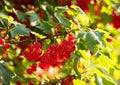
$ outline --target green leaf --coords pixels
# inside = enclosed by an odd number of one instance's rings
[[[40,23],[40,18],[39,17],[35,11],[30,11],[26,13],[30,16],[30,25],[33,26],[39,25],[41,22]]]
[[[77,66],[81,56],[81,54],[78,55],[77,53],[73,55],[75,57],[73,65],[73,68],[78,78],[81,79],[81,75],[79,71],[78,72],[78,67]]]
[[[83,10],[79,7],[74,5],[72,5],[69,7],[76,11],[80,13],[81,14],[87,15],[82,11]]]
[[[13,72],[9,70],[3,61],[0,61],[0,83],[4,83],[6,85],[10,85],[10,81],[12,76],[14,76]]]
[[[44,43],[42,47],[43,50],[45,50],[49,47],[47,46],[50,46],[51,42],[51,39],[45,39]]]
[[[105,47],[106,45],[106,40],[108,37],[107,32],[106,34],[103,30],[103,32],[100,30],[96,31],[95,32],[95,33],[98,37],[98,41],[101,46]]]
[[[26,17],[25,13],[22,12],[18,10],[14,10],[14,11],[16,15],[19,20],[26,21]]]
[[[86,35],[86,36],[85,40],[89,50],[90,50],[95,53],[99,50],[100,46],[102,47],[103,43],[102,44],[101,37],[103,37],[99,34],[95,34],[95,31],[89,31]]]
[[[85,44],[82,44],[86,42],[82,40],[81,39],[79,43],[77,43],[77,48],[82,50],[86,50]]]
[[[89,4],[89,10],[91,14],[94,14],[94,4]]]
[[[116,83],[111,80],[105,79],[107,78],[102,78],[102,81],[103,85],[118,85]]]
[[[52,33],[52,25],[47,22],[42,22],[41,25],[35,27],[42,30],[43,30],[44,33],[48,34]]]
[[[61,24],[67,27],[70,27],[71,23],[68,19],[57,13],[54,14],[55,16]]]
[[[8,25],[8,20],[4,18],[0,17],[0,29],[5,29]]]
[[[9,26],[10,26],[14,19],[12,18],[14,17],[9,16],[1,15],[0,20],[0,29],[5,29]]]
[[[60,14],[66,11],[67,9],[68,11],[68,6],[58,6],[60,7],[55,7],[55,11]]]
[[[106,70],[109,69],[114,66],[114,63],[108,56],[102,55],[95,59],[96,63],[97,61],[99,65],[99,68],[101,65],[102,67],[98,69],[100,70],[101,68],[101,71],[103,71],[105,75],[106,71],[103,69],[102,69],[103,66]],[[107,61],[107,62],[106,63],[106,61]]]
[[[78,12],[77,16],[76,17],[82,25],[88,25],[89,20],[87,16],[82,10],[80,7],[73,5],[71,5],[70,8],[71,8],[77,12]]]
[[[113,76],[114,74],[115,69],[114,68],[110,68],[109,71],[110,75]]]
[[[98,66],[100,67],[96,67],[100,72],[107,75],[108,74],[106,69],[102,67]],[[103,61],[102,60],[102,62],[103,62]]]
[[[68,7],[66,6],[62,7],[56,7],[55,10],[54,16],[56,17],[59,22],[60,23],[65,26],[68,27],[70,27],[71,23],[66,17],[65,19],[64,12],[68,10]]]
[[[26,28],[22,25],[20,24],[18,24],[15,26],[16,27],[11,30],[10,31],[11,37],[15,37],[16,35],[20,35],[29,36],[30,32],[30,29]]]
[[[76,85],[85,85],[87,84],[83,81],[79,79],[73,79],[73,84]]]
[[[85,38],[87,32],[82,32],[80,33],[79,33],[77,37],[78,41],[77,46],[78,49],[85,50],[86,48],[86,44],[84,44],[82,43],[86,43],[84,38]]]
[[[98,75],[94,74],[95,78],[95,81],[96,85],[104,85],[102,83],[102,79],[97,77],[97,76]]]
[[[88,23],[89,21],[87,16],[83,14],[78,14],[76,17],[79,21],[81,25],[86,25],[84,26],[90,25]]]
[[[101,16],[103,20],[104,25],[105,24],[112,21],[112,16],[107,14],[108,13],[103,13],[99,16]]]

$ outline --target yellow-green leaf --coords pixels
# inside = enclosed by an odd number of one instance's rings
[[[78,12],[78,15],[76,17],[82,25],[88,25],[89,20],[87,16],[82,10],[80,7],[74,5],[71,5],[70,9],[71,8],[77,12]]]
[[[1,16],[1,17],[8,20],[8,26],[9,24],[10,26],[13,21],[14,20],[13,17],[9,16],[6,16],[5,15]]]
[[[33,34],[37,37],[41,39],[43,39],[47,37],[43,35],[35,32],[30,32]]]
[[[82,25],[87,25],[89,21],[87,16],[82,14],[78,14],[76,17]]]
[[[74,85],[85,85],[87,84],[83,81],[79,79],[74,79],[73,82]]]

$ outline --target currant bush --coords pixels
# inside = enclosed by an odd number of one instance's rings
[[[1,0],[0,3],[0,60],[0,85],[14,85],[12,84],[19,85],[87,85],[85,84],[94,85],[114,85],[119,84],[120,78],[119,71],[120,73],[120,63],[119,59],[120,55],[119,50],[120,52],[120,43],[119,45],[120,38],[120,34],[119,30],[120,26],[119,24],[120,18],[119,6],[120,2],[118,0],[114,1],[114,0],[110,1],[104,0]]]

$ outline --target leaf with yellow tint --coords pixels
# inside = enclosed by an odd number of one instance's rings
[[[79,79],[74,79],[73,82],[74,85],[85,85],[87,84],[83,81]]]

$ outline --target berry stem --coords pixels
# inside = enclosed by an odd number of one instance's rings
[[[4,35],[2,38],[4,39],[8,33],[9,29],[9,26],[8,26]]]

